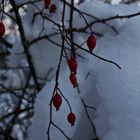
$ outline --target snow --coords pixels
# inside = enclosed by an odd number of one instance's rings
[[[96,125],[98,129],[99,135],[101,135],[103,140],[110,139],[112,139],[117,140],[118,138],[122,140],[126,139],[129,140],[135,139],[138,140],[139,138],[139,134],[140,124],[139,117],[140,113],[139,109],[139,101],[140,97],[139,94],[140,90],[139,85],[140,66],[138,58],[139,56],[140,51],[139,47],[140,45],[138,40],[140,34],[137,30],[140,18],[136,18],[128,21],[123,28],[123,32],[114,38],[115,37],[107,36],[104,38],[106,42],[99,41],[100,43],[104,42],[104,46],[103,45],[101,50],[100,51],[101,55],[107,56],[108,57],[118,62],[123,68],[120,72],[115,69],[109,66],[106,68],[105,64],[102,64],[98,71],[99,76],[97,76],[97,86],[98,92],[101,96],[103,98],[104,102],[100,104],[100,106],[98,110],[98,116]],[[107,120],[106,119],[108,120],[108,133],[102,134],[101,127],[102,126],[101,121],[103,122]],[[102,112],[104,105],[107,107],[107,118],[105,113],[102,114]],[[106,45],[108,48],[106,49],[102,48]],[[106,54],[109,50],[111,53]]]
[[[139,83],[140,67],[139,57],[140,51],[140,44],[139,40],[140,32],[139,27],[140,17],[136,17],[128,20],[115,20],[111,22],[118,30],[119,34],[114,34],[108,27],[101,25],[94,26],[95,30],[104,34],[105,35],[97,40],[97,45],[94,51],[97,54],[107,59],[117,62],[122,68],[120,71],[116,66],[102,61],[86,53],[84,53],[85,60],[78,58],[78,81],[81,94],[79,95],[76,89],[73,89],[69,81],[69,70],[66,64],[61,72],[59,82],[60,88],[64,95],[69,101],[72,107],[73,112],[76,114],[76,122],[74,127],[71,127],[67,121],[67,115],[69,112],[69,108],[64,100],[60,112],[56,112],[53,107],[53,119],[56,124],[61,127],[64,132],[74,140],[89,140],[94,137],[92,129],[86,116],[85,111],[81,102],[79,96],[83,97],[86,103],[97,108],[96,112],[92,110],[90,114],[97,130],[97,134],[100,140],[139,140],[140,122],[139,118],[140,114],[139,99],[140,101],[140,81]],[[37,97],[35,105],[35,114],[33,118],[33,123],[29,130],[29,135],[28,140],[47,140],[47,129],[49,117],[49,103],[53,90],[55,81],[54,78],[51,82],[46,84]],[[98,17],[109,17],[118,13],[122,15],[133,13],[139,10],[139,8],[133,5],[132,6],[120,5],[110,6],[100,1],[92,0],[79,7],[83,10],[92,14]],[[37,53],[37,47],[50,47],[47,42],[47,46],[42,46],[46,42],[41,42],[36,48],[36,50],[32,50],[34,57],[37,62],[37,69],[40,70],[42,76],[49,66],[55,66],[57,62],[58,51],[55,49],[50,49],[47,53],[50,64],[46,62],[45,51],[43,55],[41,50]],[[51,130],[51,136],[52,140],[65,140],[65,138],[56,128],[52,127]],[[77,20],[80,17],[75,17],[75,25],[80,27],[84,25],[82,21],[82,23]],[[85,39],[85,35],[80,34],[76,40],[78,43]],[[89,71],[90,74],[86,80],[85,78]],[[48,66],[43,70],[44,63]],[[51,28],[47,30],[51,32]],[[42,64],[40,64],[40,60],[42,60]],[[87,20],[91,22],[91,19]]]

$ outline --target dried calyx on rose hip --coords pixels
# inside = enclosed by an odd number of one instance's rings
[[[55,13],[57,8],[56,9],[56,5],[55,4],[51,4],[50,8],[49,12],[50,10],[50,13]]]
[[[44,4],[46,9],[48,9],[51,2],[51,0],[44,0]]]
[[[68,60],[68,64],[71,72],[74,72],[72,73],[77,74],[77,69],[78,65],[76,59],[72,57]]]
[[[52,102],[53,100],[53,105],[55,106],[56,110],[57,111],[58,111],[62,103],[62,99],[61,94],[60,96],[57,92],[53,97]]]
[[[67,117],[68,122],[72,125],[70,126],[73,126],[75,122],[76,118],[74,113],[70,112]]]
[[[91,34],[87,39],[87,45],[88,47],[90,52],[94,51],[93,50],[96,46],[96,37],[95,36]]]
[[[73,87],[74,88],[78,86],[76,75],[73,73],[71,73],[69,77],[70,82],[72,83]]]
[[[4,36],[5,32],[5,26],[2,21],[1,23],[0,21],[0,38]]]

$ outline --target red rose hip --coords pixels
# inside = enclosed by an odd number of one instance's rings
[[[55,4],[51,4],[50,9],[50,13],[55,13],[57,8],[56,9],[56,5]]]
[[[1,21],[0,24],[0,38],[4,36],[3,35],[5,34],[5,26]]]
[[[15,113],[20,113],[21,111],[21,109],[18,105],[15,110],[17,112]]]
[[[71,71],[72,72],[75,74],[77,74],[77,69],[78,65],[76,59],[71,57],[68,61],[68,64]]]
[[[53,97],[53,105],[55,106],[56,110],[57,111],[58,111],[62,103],[62,98],[57,92]]]
[[[67,117],[68,122],[72,125],[70,126],[73,126],[75,122],[76,118],[74,113],[70,112]]]
[[[90,35],[87,39],[87,45],[89,49],[89,50],[91,53],[96,46],[96,39],[94,35]]]
[[[44,4],[46,9],[48,8],[51,2],[51,0],[44,0]]]
[[[71,73],[69,77],[70,82],[72,83],[74,89],[77,85],[78,85],[76,75],[73,73]]]

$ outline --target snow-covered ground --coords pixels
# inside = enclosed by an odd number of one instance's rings
[[[86,60],[78,59],[78,81],[80,89],[81,95],[77,94],[77,90],[72,88],[68,78],[69,76],[69,70],[66,65],[64,69],[61,71],[61,75],[59,80],[60,88],[65,96],[69,101],[72,107],[73,112],[76,114],[76,122],[74,127],[71,127],[67,121],[66,117],[69,112],[68,107],[64,100],[61,109],[57,113],[53,107],[53,119],[57,125],[58,125],[74,140],[89,140],[93,138],[93,134],[91,126],[86,117],[85,112],[80,100],[79,96],[83,97],[88,105],[94,106],[98,109],[95,113],[93,110],[90,114],[96,127],[98,136],[101,140],[140,140],[139,130],[140,132],[140,102],[140,63],[139,59],[140,49],[140,40],[139,42],[140,32],[139,26],[140,21],[140,17],[136,17],[131,19],[125,20],[115,20],[111,22],[117,29],[120,33],[116,35],[108,27],[100,26],[94,26],[95,30],[104,32],[102,33],[105,35],[97,40],[97,45],[94,51],[97,54],[103,57],[114,61],[118,63],[122,68],[120,71],[116,66],[102,61],[88,54],[83,54]],[[28,140],[47,140],[47,131],[49,116],[49,104],[50,98],[52,94],[54,86],[54,80],[50,81],[52,82],[46,84],[46,85],[39,94],[36,100],[35,107],[35,113],[33,118],[33,122],[29,130],[29,135]],[[126,6],[125,5],[111,6],[107,5],[95,0],[91,0],[80,7],[81,9],[86,11],[99,17],[107,17],[118,14],[123,15],[133,13],[139,11],[139,7],[134,6],[136,5]],[[56,129],[52,127],[51,130],[51,140],[65,140],[65,137]],[[78,38],[77,42],[81,42],[86,39],[84,35]],[[80,26],[82,24],[75,20],[76,24]],[[89,71],[90,74],[86,80],[85,78]]]

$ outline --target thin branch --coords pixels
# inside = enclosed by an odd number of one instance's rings
[[[97,54],[91,52],[78,45],[77,43],[74,43],[75,45],[76,46],[81,50],[86,52],[92,55],[101,60],[112,64],[116,66],[120,69],[122,69],[120,65],[119,65],[115,62],[111,60],[109,60],[97,55]],[[69,39],[68,36],[67,38]]]
[[[68,140],[73,140],[71,138],[66,135],[68,134],[64,134],[66,133],[57,125],[53,122],[52,121],[52,125],[58,129]]]
[[[39,91],[40,91],[40,87],[38,82],[37,79],[36,73],[33,62],[32,61],[32,57],[28,49],[28,47],[29,45],[25,35],[25,33],[22,22],[18,9],[16,4],[15,0],[12,0],[10,1],[12,6],[13,6],[13,8],[16,18],[19,29],[21,40],[24,50],[27,60],[29,64],[30,70],[33,77],[35,83],[38,90]]]
[[[1,38],[0,41],[0,43],[4,44],[7,48],[12,48],[13,46],[13,44],[12,44],[5,39],[6,38]]]
[[[91,26],[93,26],[95,24],[100,23],[104,23],[108,21],[118,19],[122,19],[120,20],[127,18],[125,19],[130,18],[132,18],[138,16],[140,16],[140,12],[136,12],[136,13],[125,15],[119,15],[113,16],[108,18],[100,19],[93,21],[90,23],[89,22],[89,27],[88,26],[82,27],[76,30],[78,31],[82,31],[87,29]]]
[[[93,129],[95,137],[98,138],[96,130],[96,128],[90,117],[89,113],[87,109],[87,107],[83,99],[81,97],[81,101],[83,105],[88,119]]]

